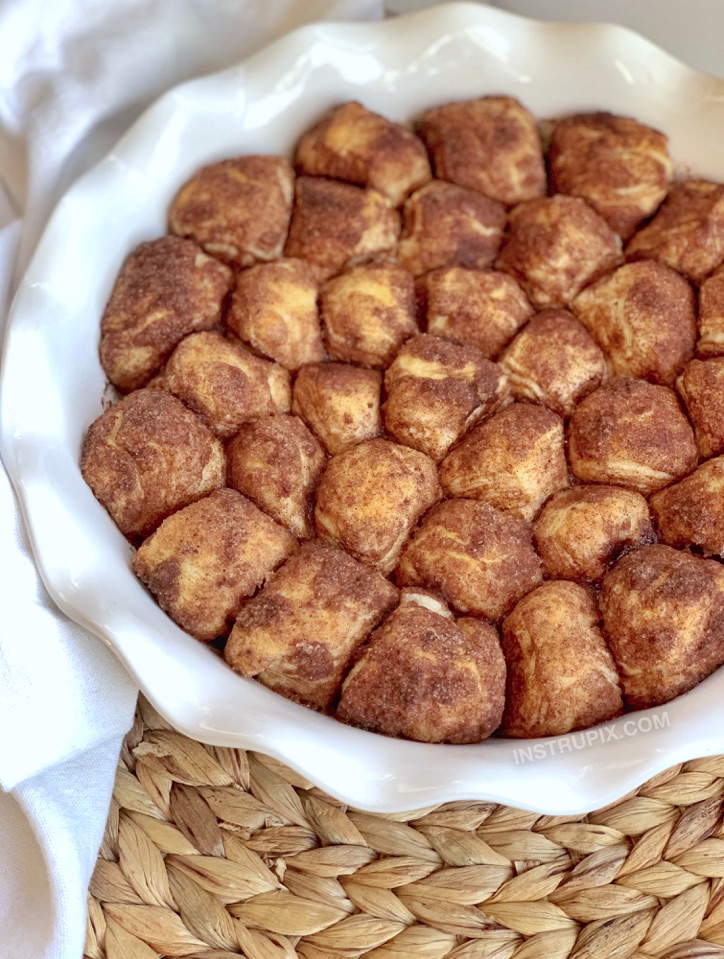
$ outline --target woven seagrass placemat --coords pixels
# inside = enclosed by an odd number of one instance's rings
[[[203,746],[174,731],[142,700],[121,756],[107,829],[90,889],[86,955],[92,959],[154,959],[158,956],[266,959],[546,959],[628,959],[712,959],[724,955],[724,756],[689,762],[666,771],[611,806],[582,817],[541,816],[486,802],[456,802],[393,817],[360,813],[342,805],[272,759],[239,750]]]

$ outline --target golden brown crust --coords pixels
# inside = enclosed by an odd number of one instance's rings
[[[697,352],[704,357],[724,355],[724,263],[712,275],[702,282],[699,293],[699,339],[697,343]]]
[[[200,169],[181,188],[172,203],[169,212],[169,224],[171,232],[194,239],[210,254],[232,265],[242,267],[279,258],[282,254],[291,215],[294,177],[291,165],[282,156],[241,156],[215,163]]]
[[[447,495],[483,500],[528,521],[532,520],[549,495],[569,485],[568,470],[565,457],[563,421],[558,415],[542,407],[526,403],[516,402],[476,425],[445,458],[440,465],[440,482]]]
[[[619,264],[621,260],[621,240],[602,218],[581,198],[559,195],[527,201],[513,208],[509,216],[510,234],[496,262],[496,267],[512,275],[521,285],[532,303],[538,308],[569,305],[585,285]]]
[[[589,727],[620,715],[623,708],[616,667],[599,627],[600,616],[593,593],[581,585],[564,581],[550,581],[540,585],[521,600],[503,623],[502,646],[506,661],[508,680],[502,731],[505,736],[520,738],[560,735]]]
[[[476,348],[462,346],[428,334],[420,334],[407,341],[385,374],[386,401],[383,405],[383,414],[386,431],[397,441],[425,453],[436,461],[440,460],[459,437],[481,417],[500,408],[508,397],[507,381],[500,368],[488,360]]]
[[[330,544],[315,542],[303,546],[240,611],[225,648],[225,657],[230,666],[243,676],[256,676],[263,684],[287,697],[322,710],[329,710],[336,698],[353,653],[396,602],[398,592],[389,581]]]
[[[350,101],[334,108],[324,115],[320,121],[299,139],[295,153],[295,166],[299,174],[345,180],[357,185],[374,188],[386,195],[395,206],[399,205],[408,194],[431,178],[431,172],[425,148],[419,139],[405,127],[369,110],[357,101]]]
[[[91,424],[84,440],[81,456],[81,470],[83,477],[123,534],[135,542],[151,533],[168,514],[224,485],[225,467],[223,448],[208,428],[176,398],[161,390],[142,389],[133,392],[109,408]]]
[[[159,369],[178,342],[189,333],[214,328],[220,320],[224,302],[233,281],[230,269],[208,256],[192,241],[173,236],[166,236],[139,245],[124,259],[101,320],[100,360],[111,384],[125,391],[143,387]]]
[[[704,458],[724,452],[724,356],[703,360],[690,360],[677,382],[677,387],[686,407],[689,418],[693,425],[699,453]]]
[[[697,547],[706,555],[724,557],[724,456],[719,456],[703,464],[687,477],[651,497],[651,504],[663,542],[676,547]]]
[[[724,663],[724,570],[719,563],[659,544],[639,548],[624,556],[604,577],[601,598],[605,632],[620,674],[625,701],[630,709],[643,709],[662,704],[687,691]]]
[[[434,462],[422,453],[383,439],[374,439],[360,444],[331,459],[318,487],[315,515],[316,530],[319,536],[337,543],[358,559],[386,574],[393,570],[406,540],[419,519],[442,495]]]
[[[294,384],[292,403],[292,412],[301,417],[329,452],[336,455],[362,442],[379,436],[381,432],[380,401],[382,374],[376,370],[363,369],[345,363],[321,363],[305,366],[299,371]]]
[[[541,580],[540,561],[533,548],[530,527],[519,519],[488,504],[465,499],[450,499],[439,504],[426,515],[404,550],[396,575],[399,585],[420,586],[438,591],[458,612],[479,615],[497,622],[527,592]]]
[[[312,519],[313,507],[313,495],[326,463],[326,455],[318,442],[299,417],[288,415],[263,416],[243,425],[227,447],[227,481],[230,486],[247,496],[275,520],[299,538],[312,538],[314,531]]]
[[[581,480],[587,482],[617,484],[648,493],[662,488],[692,470],[697,463],[697,451],[693,432],[677,401],[676,394],[670,388],[632,379],[617,378],[602,386],[583,401],[572,416],[569,427],[569,458],[572,471]]]
[[[535,118],[517,99],[505,96],[489,96],[472,100],[449,103],[424,112],[419,122],[419,133],[430,153],[437,177],[480,192],[509,206],[546,193],[546,175],[540,138]]]
[[[209,641],[228,633],[244,598],[252,595],[273,571],[297,549],[296,539],[239,493],[230,489],[220,489],[168,516],[155,532],[141,544],[131,563],[133,571],[145,583],[160,605],[179,626],[202,641]]]

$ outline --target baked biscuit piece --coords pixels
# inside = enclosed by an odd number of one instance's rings
[[[210,254],[234,266],[243,267],[281,258],[289,226],[294,188],[294,174],[288,161],[280,156],[241,156],[212,164],[197,171],[181,188],[172,203],[169,212],[169,224],[171,232],[194,239]]]
[[[502,732],[506,736],[520,738],[555,736],[586,728],[622,714],[623,705],[616,666],[599,627],[600,616],[592,590],[568,581],[549,581],[539,586],[523,598],[503,622],[502,645],[507,667],[507,690]]]
[[[560,195],[525,201],[514,208],[509,215],[510,235],[496,262],[496,267],[512,275],[521,285],[532,303],[538,308],[569,305],[585,285],[619,264],[621,260],[621,241],[604,220],[582,198]]]
[[[288,372],[275,363],[256,356],[240,343],[231,340],[216,331],[192,334],[184,339],[172,353],[160,378],[153,384],[177,396],[191,409],[222,439],[233,435],[243,423],[259,415],[289,411],[291,392]]]
[[[293,385],[292,412],[302,418],[329,453],[336,455],[362,442],[379,436],[381,432],[380,399],[382,376],[381,371],[365,369],[342,363],[321,363],[305,366],[299,372]]]
[[[239,493],[230,489],[220,489],[168,516],[155,532],[141,544],[131,563],[134,573],[144,582],[159,604],[180,627],[202,641],[210,641],[228,633],[244,598],[252,595],[273,571],[298,548],[295,538]]]
[[[724,356],[703,360],[693,359],[687,364],[677,382],[678,391],[684,402],[690,420],[693,425],[699,453],[704,459],[724,452]]]
[[[604,630],[620,674],[625,702],[630,709],[645,709],[665,703],[694,687],[724,662],[724,568],[716,561],[698,557],[661,544],[642,547],[624,556],[604,577],[601,594]]]
[[[653,542],[654,533],[646,500],[639,492],[614,486],[598,485],[583,485],[555,493],[546,504],[533,526],[536,549],[542,560],[545,574],[552,578],[596,581],[603,575],[606,569],[625,549]]]
[[[724,355],[724,264],[702,282],[699,293],[699,339],[697,343],[697,352],[704,357]]]
[[[166,236],[139,245],[126,258],[119,272],[101,320],[100,360],[103,368],[112,384],[125,392],[144,386],[159,369],[178,342],[189,333],[215,327],[221,318],[224,302],[232,284],[233,276],[230,269],[207,255],[192,241],[173,236]]]
[[[518,283],[508,274],[492,270],[474,270],[454,266],[435,269],[419,278],[416,285],[419,312],[426,321],[427,332],[467,345],[477,347],[488,359],[497,359],[501,351],[529,318],[533,315],[534,310]]]
[[[500,725],[505,697],[505,666],[497,633],[493,626],[470,618],[458,621],[420,605],[407,603],[398,607],[371,636],[345,680],[336,714],[338,719],[388,736],[400,736],[423,742],[474,743],[486,738]]]
[[[505,96],[490,96],[472,100],[449,103],[424,112],[419,123],[419,133],[429,151],[437,177],[480,192],[509,206],[545,194],[547,185],[541,141],[535,119],[517,99]]]
[[[474,347],[462,346],[428,334],[420,334],[407,341],[385,374],[386,401],[383,405],[383,417],[386,430],[397,441],[418,450],[439,461],[459,437],[481,417],[500,408],[508,397],[507,381],[499,366],[488,360]]]
[[[581,399],[599,386],[606,379],[606,357],[583,326],[566,309],[549,309],[539,313],[517,334],[500,359],[500,365],[507,375],[513,396],[519,399],[540,402],[561,416],[570,416]]]
[[[227,446],[227,479],[230,486],[247,496],[275,520],[299,538],[311,538],[313,534],[313,495],[326,463],[326,455],[318,442],[299,417],[288,415],[263,416],[244,424]]]
[[[332,458],[319,484],[315,512],[315,522],[318,535],[324,539],[331,539],[350,552],[354,557],[386,574],[394,570],[404,544],[418,520],[442,495],[434,462],[422,453],[383,439],[373,439],[360,444]]]
[[[701,180],[687,180],[673,185],[659,211],[650,223],[633,236],[626,249],[627,259],[650,258],[663,263],[699,283],[724,261],[724,184]]]
[[[506,220],[505,209],[503,205],[472,190],[440,180],[434,180],[413,193],[405,202],[403,209],[403,227],[398,248],[398,257],[401,264],[416,276],[438,267],[457,265],[470,268],[483,269],[491,266],[499,249]]]
[[[482,500],[528,521],[532,520],[546,499],[553,493],[568,486],[569,482],[564,446],[564,427],[562,419],[548,409],[527,403],[514,402],[503,410],[489,417],[474,427],[442,461],[439,472],[441,485],[447,495]]]
[[[697,451],[692,428],[681,410],[675,393],[668,387],[650,384],[640,380],[617,378],[604,385],[584,399],[572,416],[569,426],[569,460],[574,476],[585,482],[616,484],[638,490],[646,494],[662,488],[692,470],[697,463]]]
[[[539,582],[542,576],[540,561],[534,550],[529,526],[521,520],[486,503],[465,499],[448,499],[439,504],[428,513],[404,549],[396,574],[398,584],[408,586],[419,586],[440,592],[457,612],[482,616],[497,622],[516,602]]]
[[[329,710],[337,697],[345,674],[355,650],[396,603],[397,591],[389,581],[330,544],[314,542],[303,546],[240,611],[225,648],[225,657],[230,666],[243,676],[254,676],[266,686],[291,699],[321,710]]]
[[[327,349],[332,359],[379,368],[387,367],[404,341],[418,332],[415,305],[414,279],[407,271],[392,263],[375,263],[354,267],[327,281],[320,290],[320,310]]]
[[[661,538],[665,543],[677,547],[697,547],[706,555],[724,557],[724,456],[719,456],[704,463],[687,477],[652,496],[651,505],[658,525]]]
[[[323,360],[325,356],[317,305],[318,285],[309,264],[299,259],[285,258],[275,262],[255,265],[241,272],[238,277],[226,318],[227,327],[239,337],[251,345],[254,350],[276,361],[292,372],[305,364]]]
[[[655,261],[641,261],[623,265],[584,289],[573,301],[572,309],[609,357],[612,371],[621,376],[636,377],[671,386],[693,353],[697,334],[695,295],[688,281],[669,267]]]
[[[665,197],[673,176],[673,165],[668,153],[668,138],[663,134],[630,118],[599,112],[570,116],[555,123],[548,153],[549,165],[554,192],[582,197],[607,221],[613,230],[625,239],[629,238],[643,220],[653,214]]]
[[[296,182],[294,205],[285,252],[285,256],[306,259],[321,282],[346,268],[393,251],[398,239],[400,227],[400,216],[386,196],[378,191],[320,177],[299,177]]]
[[[226,469],[223,448],[211,431],[175,397],[161,390],[141,389],[128,395],[102,413],[90,426],[83,443],[80,466],[83,477],[123,534],[135,543],[150,534],[168,514],[224,485]]]
[[[303,175],[329,177],[376,189],[387,196],[396,207],[408,194],[431,178],[431,172],[425,148],[419,139],[405,127],[371,111],[358,102],[350,101],[332,109],[313,127],[301,137],[296,148],[294,159],[297,172]]]

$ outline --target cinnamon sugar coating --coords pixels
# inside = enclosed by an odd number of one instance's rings
[[[220,489],[172,514],[140,546],[131,563],[134,573],[145,583],[160,605],[179,626],[201,641],[209,641],[228,633],[244,598],[252,595],[271,573],[298,548],[295,538],[239,493],[230,489]]]
[[[234,266],[242,267],[280,258],[286,240],[292,206],[294,176],[290,163],[281,156],[254,156],[250,155],[223,160],[200,169],[181,188],[172,203],[169,212],[170,231],[178,235],[192,237],[210,254]]]
[[[243,425],[227,446],[227,484],[247,496],[275,520],[299,538],[310,538],[314,535],[313,521],[313,495],[326,463],[325,451],[299,417],[288,415],[259,417]]]
[[[637,377],[656,383],[671,385],[693,353],[697,335],[696,306],[694,292],[687,280],[670,268],[655,261],[640,261],[626,264],[584,289],[573,302],[572,309],[609,357],[612,371],[620,376]]]
[[[481,417],[500,408],[508,397],[507,382],[499,366],[486,359],[476,348],[461,346],[428,334],[420,334],[407,341],[385,373],[385,389],[387,397],[383,406],[384,425],[388,433],[399,442],[425,453],[436,461],[440,460],[459,437]]]
[[[232,283],[232,274],[229,268],[208,256],[192,241],[173,236],[166,236],[140,244],[123,261],[101,320],[100,360],[103,368],[112,384],[125,392],[144,386],[159,369],[178,342],[189,333],[214,328],[221,318],[224,302]]]
[[[422,114],[418,125],[419,133],[429,151],[437,177],[480,192],[509,206],[525,200],[544,195],[546,191],[546,175],[541,143],[536,121],[530,112],[516,99],[508,96],[489,96],[471,100],[454,102],[428,110]]]
[[[377,437],[381,432],[380,399],[382,375],[379,371],[359,368],[350,364],[338,363],[317,363],[303,367],[298,373],[294,384],[292,402],[292,412],[299,416],[331,454],[338,454],[361,442]]]
[[[677,389],[684,402],[690,420],[693,426],[700,457],[707,458],[724,452],[724,356],[703,360],[693,359],[687,364],[677,382]]]
[[[540,561],[533,548],[530,527],[518,518],[488,504],[467,499],[448,499],[434,507],[425,517],[405,548],[396,573],[398,583],[407,586],[419,586],[438,591],[458,613],[469,613],[497,621],[526,593],[542,579]]]
[[[559,194],[524,202],[513,208],[509,215],[509,237],[496,261],[497,268],[511,274],[518,281],[536,308],[568,305],[586,284],[597,278],[621,262],[621,241],[602,218],[583,199]]]
[[[542,407],[515,401],[503,410],[487,418],[473,428],[445,458],[440,465],[440,482],[447,495],[483,500],[530,522],[547,498],[553,493],[568,486],[569,482],[564,447],[564,425],[558,415]]]
[[[644,219],[654,213],[666,195],[673,173],[673,165],[668,153],[668,138],[663,134],[630,118],[599,112],[571,116],[555,122],[548,157],[553,187],[556,192],[578,196],[586,200],[609,224],[613,230],[625,239],[629,238]]]
[[[305,545],[285,563],[260,591],[241,610],[227,642],[224,655],[230,666],[243,676],[254,676],[266,686],[289,698],[321,710],[329,710],[333,705],[354,652],[397,601],[397,590],[388,580],[330,544],[314,542]]]
[[[719,456],[704,463],[687,477],[652,496],[651,505],[658,524],[661,539],[666,543],[679,548],[697,547],[706,555],[724,557],[724,456]]]
[[[331,459],[318,487],[315,517],[317,533],[321,538],[333,540],[357,558],[386,574],[393,570],[406,540],[419,519],[442,495],[434,462],[422,453],[383,439],[373,439],[360,444]]]
[[[697,450],[692,429],[671,389],[634,379],[617,378],[604,385],[583,400],[571,418],[569,429],[569,459],[572,471],[581,480],[587,482],[617,484],[647,493],[660,489],[692,470],[697,463]]]
[[[592,590],[568,581],[550,581],[540,585],[521,600],[503,622],[502,645],[507,667],[507,695],[502,727],[503,734],[510,737],[529,738],[562,734],[586,728],[620,715],[623,710],[618,674],[611,654],[599,627],[600,616]]]
[[[360,186],[375,188],[388,197],[394,206],[399,205],[408,194],[432,178],[429,162],[423,143],[408,129],[368,109],[358,102],[350,101],[334,108],[324,115],[321,120],[299,139],[294,158],[296,170],[302,175],[328,177],[347,181]]]
[[[255,265],[241,272],[237,279],[226,320],[229,329],[259,353],[278,362],[287,369],[293,371],[306,364],[323,360],[325,356],[317,305],[318,285],[311,268],[304,260],[285,258],[275,262]]]
[[[699,339],[697,343],[697,352],[704,357],[724,355],[724,263],[714,273],[702,282],[699,293]]]
[[[643,709],[662,704],[689,690],[724,663],[724,568],[715,561],[694,556],[666,545],[657,544],[642,547],[624,556],[604,577],[601,595],[604,629],[620,674],[625,702],[630,709]]]
[[[225,465],[223,448],[210,430],[176,398],[161,390],[140,389],[126,396],[102,413],[90,426],[83,442],[80,467],[83,477],[122,533],[134,542],[149,535],[167,515],[225,484]]]

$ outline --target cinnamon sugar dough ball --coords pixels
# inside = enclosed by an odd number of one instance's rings
[[[565,457],[563,421],[558,415],[542,407],[527,403],[516,402],[476,425],[445,458],[440,465],[440,481],[446,495],[483,500],[530,522],[547,498],[553,493],[569,485],[568,470]]]
[[[644,709],[665,703],[694,687],[724,662],[724,568],[716,561],[695,556],[661,544],[642,547],[624,556],[604,577],[601,595],[604,629],[620,674],[625,702],[631,709]]]
[[[626,264],[587,287],[573,300],[572,309],[609,357],[613,372],[621,376],[638,377],[656,383],[671,385],[693,353],[697,335],[695,295],[688,281],[669,267],[654,261],[642,261]]]
[[[241,344],[228,339],[218,332],[211,331],[191,334],[178,345],[169,359],[160,379],[154,384],[166,389],[180,399],[191,409],[221,438],[228,438],[238,430],[242,423],[256,416],[289,411],[291,397],[289,374],[280,365],[256,356]]]
[[[724,355],[724,264],[711,275],[705,279],[701,285],[699,293],[699,339],[697,343],[697,352],[704,357]]]
[[[397,591],[391,583],[341,550],[325,543],[313,542],[302,546],[240,611],[225,648],[226,662],[242,676],[254,676],[266,686],[291,699],[321,710],[329,710],[335,701],[354,652],[396,603]]]
[[[392,571],[397,564],[402,547],[419,519],[442,495],[434,462],[422,453],[383,439],[374,439],[360,444],[332,458],[319,484],[315,512],[316,530],[321,538],[333,540],[358,559],[386,574]]]
[[[480,192],[507,205],[511,205],[546,194],[547,181],[540,137],[534,116],[517,100],[506,96],[491,96],[450,103],[424,112],[419,122],[419,133],[429,151],[437,177]]]
[[[225,484],[225,462],[223,448],[210,430],[176,398],[162,390],[140,389],[128,395],[110,407],[91,424],[84,440],[81,457],[81,471],[84,479],[124,535],[135,542],[151,533],[168,514]]]
[[[361,442],[377,437],[381,432],[380,400],[382,373],[376,370],[364,369],[344,363],[321,363],[307,365],[299,371],[294,384],[292,402],[292,412],[302,418],[330,454],[338,454]]]
[[[403,226],[398,248],[398,257],[402,266],[417,276],[437,267],[455,265],[480,269],[491,267],[499,249],[506,220],[505,208],[500,203],[472,190],[439,180],[434,180],[413,193],[405,202],[403,209]]]
[[[605,221],[581,198],[559,195],[524,202],[513,208],[509,216],[510,234],[496,262],[496,267],[512,275],[520,283],[533,305],[539,308],[567,305],[574,299],[585,285],[615,267],[621,261],[621,241]]]
[[[651,505],[658,524],[661,540],[675,547],[697,547],[706,555],[724,557],[724,456],[719,456],[704,463],[687,477],[652,496]]]
[[[210,254],[234,266],[242,267],[279,258],[282,254],[290,221],[294,184],[294,174],[288,161],[280,156],[240,156],[203,167],[182,186],[172,203],[169,212],[170,231],[178,235],[192,237]]]
[[[519,738],[555,736],[586,728],[621,715],[623,705],[616,666],[599,627],[600,615],[591,589],[566,581],[550,581],[540,585],[521,600],[503,622],[502,645],[507,667],[507,693],[502,728],[503,735]]]
[[[376,263],[354,267],[327,281],[320,290],[320,309],[327,349],[332,359],[381,368],[388,366],[402,343],[418,331],[415,310],[414,280],[407,271],[393,263]]]
[[[500,408],[508,397],[507,381],[500,368],[488,360],[474,347],[461,346],[428,334],[420,334],[407,341],[385,374],[386,402],[382,405],[386,431],[399,442],[425,453],[438,462],[459,437],[481,417]]]
[[[624,550],[653,541],[654,533],[646,500],[636,491],[605,485],[583,485],[555,493],[544,507],[533,527],[536,549],[542,560],[545,574],[552,578],[595,581],[601,578],[607,567]]]
[[[683,400],[690,420],[693,426],[699,453],[704,459],[724,452],[724,356],[703,360],[693,359],[687,364],[677,382],[678,391]]]
[[[633,236],[626,249],[628,259],[653,259],[665,264],[699,283],[724,261],[724,184],[701,180],[687,180],[673,185],[659,211],[650,223]]]
[[[326,463],[325,451],[299,417],[290,415],[261,416],[243,425],[227,446],[227,483],[249,498],[279,523],[299,538],[311,538],[313,534],[313,495]]]
[[[324,280],[346,268],[394,250],[400,232],[400,218],[392,203],[379,191],[319,177],[298,177],[296,183],[294,204],[285,251],[286,257],[296,257],[306,260],[311,266],[319,280]]]
[[[505,666],[497,633],[493,626],[470,618],[458,621],[420,605],[409,603],[398,607],[371,636],[345,680],[336,714],[338,719],[389,736],[400,736],[423,742],[474,743],[486,738],[500,725],[505,697]]]
[[[418,279],[416,287],[420,312],[425,319],[427,332],[467,345],[477,347],[488,359],[496,359],[502,350],[534,312],[533,308],[518,283],[508,274],[493,270],[476,270],[453,266],[434,269]]]
[[[506,349],[500,360],[501,367],[507,374],[512,394],[518,399],[540,402],[561,416],[570,416],[581,399],[599,386],[606,377],[606,361],[603,353],[580,322],[565,309],[549,309],[539,313],[521,330]]]
[[[650,384],[640,380],[617,378],[604,385],[584,399],[571,418],[569,429],[569,457],[571,468],[576,477],[585,482],[616,484],[638,490],[645,494],[658,490],[692,470],[697,463],[697,451],[692,430],[678,403],[675,393],[667,387]]]
[[[299,140],[294,157],[295,167],[300,174],[345,180],[357,185],[374,188],[386,195],[396,207],[408,194],[431,178],[430,166],[424,146],[415,135],[401,124],[392,122],[355,101],[350,101],[333,108]]]
[[[224,302],[232,283],[232,274],[229,268],[208,256],[192,241],[173,236],[167,236],[138,245],[124,260],[101,319],[100,357],[103,368],[112,384],[125,392],[144,386],[159,369],[178,342],[190,332],[214,328],[220,320]]]
[[[614,231],[626,239],[632,235],[641,222],[655,212],[667,193],[673,174],[673,165],[668,153],[668,138],[663,134],[628,117],[599,112],[575,115],[558,121],[553,128],[548,157],[554,191],[583,198],[606,220]]]
[[[541,580],[540,560],[533,549],[530,527],[521,520],[486,503],[465,499],[448,499],[437,505],[425,517],[405,548],[396,574],[398,583],[407,586],[419,586],[438,591],[457,612],[482,616],[497,622],[526,593]]]
[[[305,364],[324,360],[325,354],[317,305],[318,285],[309,264],[299,259],[285,258],[272,263],[258,264],[243,271],[238,276],[226,320],[229,329],[259,353],[276,361],[292,372]]]
[[[220,489],[168,516],[155,532],[141,544],[131,563],[134,573],[144,582],[159,604],[180,627],[202,641],[209,641],[228,633],[244,598],[252,595],[271,573],[298,548],[295,538],[239,493],[230,489]]]

